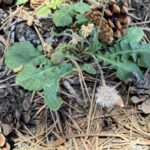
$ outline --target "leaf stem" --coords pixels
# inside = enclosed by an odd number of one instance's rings
[[[92,56],[96,63],[100,71],[102,84],[104,86],[106,86],[106,84],[103,72],[101,67],[96,57],[92,54],[89,54]]]

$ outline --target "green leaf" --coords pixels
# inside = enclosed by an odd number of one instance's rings
[[[126,62],[122,62],[116,58],[112,58],[114,59],[108,57],[108,53],[107,55],[101,54],[99,53],[97,56],[97,57],[99,60],[104,62],[104,65],[109,65],[109,64],[111,65],[110,68],[118,70],[117,71],[116,76],[121,80],[125,81],[129,79],[130,78],[132,73],[134,72],[135,73],[140,77],[142,77],[142,73],[140,69],[137,64],[129,61],[125,63]]]
[[[48,74],[49,76],[49,77],[45,83],[43,88],[44,90],[45,99],[45,103],[49,106],[49,108],[55,111],[59,109],[62,104],[62,103],[61,99],[57,96],[57,92],[61,91],[60,90],[59,81],[65,74],[65,76],[70,74],[72,71],[72,65],[67,63],[63,63],[59,65],[54,67],[52,71]]]
[[[131,28],[127,28],[122,38],[121,39],[122,42],[125,41],[129,43],[135,41],[133,42],[137,42],[141,41],[144,36],[144,32],[143,32],[142,28],[138,27],[129,27]]]
[[[26,41],[27,42],[23,42],[15,43],[12,47],[8,48],[7,52],[5,56],[5,64],[9,67],[7,68],[14,69],[22,65],[24,65],[28,63],[30,61],[36,57],[40,56],[40,55],[36,49],[35,49],[31,43]]]
[[[150,65],[150,58],[149,60],[150,52],[150,44],[145,44],[147,43],[140,44],[135,42],[134,44],[134,48],[132,45],[132,48],[127,46],[127,48],[124,47],[124,49],[114,49],[116,50],[110,53],[110,52],[107,53],[108,57],[113,58],[120,57],[123,62],[128,62],[130,58],[131,61],[130,56],[131,56],[134,62],[138,62],[136,63],[140,65],[138,66],[146,67],[147,69]]]
[[[80,13],[83,14],[88,11],[90,10],[90,6],[86,3],[82,2],[77,2],[79,3],[75,3],[73,6],[73,8],[75,11]]]
[[[46,5],[45,5],[36,11],[36,16],[43,17],[49,16],[48,15],[51,11],[51,9],[55,9],[60,6],[61,6],[61,5],[63,2],[63,0],[52,0],[48,2],[47,1]]]
[[[91,64],[83,63],[85,64],[81,67],[82,69],[83,70],[87,72],[87,73],[95,75],[96,74],[96,70]]]
[[[72,65],[71,64],[63,63],[63,64],[56,66],[50,66],[38,68],[30,64],[26,65],[23,70],[23,71],[18,74],[16,79],[16,83],[31,91],[31,90],[38,91],[43,89],[44,91],[45,98],[45,102],[49,107],[51,109],[55,111],[59,109],[62,103],[62,102],[58,96],[57,98],[57,91],[58,93],[60,89],[59,85],[59,81],[61,78],[63,76],[71,73],[72,69]]]
[[[61,7],[60,9],[55,11],[52,15],[52,19],[55,25],[59,27],[60,26],[69,26],[73,21],[73,17],[76,16],[77,22],[80,23],[87,21],[86,19],[83,15],[86,12],[90,10],[90,6],[88,4],[81,2],[74,4]],[[81,15],[83,16],[76,14],[78,13],[83,14]]]
[[[77,14],[76,17],[76,21],[77,19],[76,23],[81,24],[86,23],[84,22],[88,22],[87,18],[82,14]]]
[[[35,91],[44,90],[45,98],[45,103],[51,108],[49,109],[55,110],[55,111],[59,109],[62,103],[62,102],[58,96],[57,95],[57,91],[58,93],[60,89],[59,85],[59,81],[63,76],[70,75],[72,72],[72,65],[68,63],[62,62],[58,65],[53,65],[51,64],[49,59],[39,53],[33,46],[30,42],[19,42],[21,43],[16,43],[7,51],[5,61],[9,68],[13,69],[21,65],[24,65],[22,70],[17,74],[16,81],[17,84],[30,91]],[[60,54],[55,56],[57,57],[58,59],[58,56],[64,57],[63,53],[62,52],[57,54]]]
[[[29,0],[17,0],[16,3],[17,5],[18,3],[18,5],[27,3]]]
[[[55,78],[60,79],[64,74],[66,75],[71,72],[72,68],[72,66],[71,64],[63,63],[57,66],[53,66],[46,64],[39,67],[34,66],[33,64],[29,64],[25,65],[25,66],[21,72],[17,75],[16,79],[16,83],[21,86],[30,91],[35,90],[33,91],[38,91],[42,89],[44,84],[46,83],[49,78]]]
[[[135,27],[134,27],[127,29],[125,35],[114,44],[112,48],[111,46],[108,51],[104,53],[99,52],[97,56],[101,62],[102,60],[104,65],[109,65],[110,68],[115,69],[117,70],[116,75],[119,79],[124,80],[124,81],[130,78],[132,73],[137,74],[137,76],[141,77],[142,75],[142,73],[139,67],[142,67],[149,68],[150,64],[150,58],[149,60],[150,52],[150,44],[142,43],[140,41],[143,37],[143,33],[142,29]]]
[[[89,47],[88,47],[84,50],[88,52],[94,53],[102,47],[102,45],[99,41],[99,35],[98,37],[99,31],[98,30],[94,28],[91,35],[89,39],[89,43],[90,43]]]
[[[36,16],[42,17],[46,16],[51,12],[49,7],[45,6],[42,7],[36,11]]]
[[[129,62],[127,63],[122,63],[121,62],[120,67],[117,68],[116,76],[121,80],[125,81],[130,78],[132,73],[134,73],[140,76],[141,77],[142,77],[142,73],[136,63]]]
[[[53,73],[54,71],[54,77],[59,77],[60,78],[64,76],[64,75],[67,76],[65,75],[70,75],[72,72],[72,64],[68,63],[65,63],[64,61],[64,63],[54,66]]]
[[[65,26],[69,26],[72,22],[72,15],[71,17],[72,13],[72,11],[73,10],[69,9],[69,7],[64,7],[60,8],[60,9],[55,11],[53,15],[52,13],[52,19],[55,25],[59,27],[59,26],[63,26],[61,27]]]
[[[47,65],[43,67],[43,66],[39,68],[31,64],[27,64],[22,71],[18,74],[16,79],[16,83],[29,90],[30,91],[38,91],[43,89],[44,90],[45,100],[44,99],[45,103],[49,106],[49,108],[55,111],[59,109],[62,103],[61,99],[57,96],[57,92],[59,92],[60,88],[59,83],[59,79],[60,81],[61,77],[68,75],[72,72],[72,65],[67,63],[63,63],[57,66],[47,66]]]
[[[145,44],[147,43],[143,44],[138,48],[139,54],[140,55],[136,54],[138,55],[137,59],[139,59],[137,61],[139,65],[139,66],[143,67],[148,68],[150,67],[150,44]]]
[[[43,89],[44,89],[44,93],[45,99],[44,98],[45,104],[47,104],[51,110],[56,111],[61,107],[62,103],[61,99],[57,96],[57,92],[60,90],[59,83],[57,80],[51,79],[47,82],[46,82]]]
[[[55,9],[60,6],[61,6],[61,4],[65,1],[63,0],[51,0],[48,4],[47,2],[47,7],[49,7],[51,9]]]
[[[43,85],[46,81],[48,77],[46,74],[48,70],[49,71],[53,68],[48,69],[38,68],[31,64],[27,64],[23,69],[17,76],[16,79],[16,83],[21,86],[25,89],[29,90],[30,91],[37,91],[42,90],[43,86]]]

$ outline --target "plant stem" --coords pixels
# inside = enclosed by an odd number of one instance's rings
[[[96,57],[92,54],[89,54],[92,56],[96,63],[100,71],[101,76],[102,86],[106,86],[106,84],[103,72],[101,67]]]

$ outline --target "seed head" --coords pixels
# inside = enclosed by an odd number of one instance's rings
[[[97,88],[97,92],[95,96],[96,100],[96,103],[100,104],[102,107],[112,107],[116,105],[121,106],[119,107],[124,107],[124,105],[122,99],[115,88],[116,87],[108,86],[101,86]]]
[[[78,34],[74,33],[73,32],[71,43],[72,44],[75,46],[77,45],[80,40],[80,38]]]
[[[87,25],[82,25],[81,28],[81,35],[83,38],[87,38],[90,34],[94,28],[94,24],[89,24]]]

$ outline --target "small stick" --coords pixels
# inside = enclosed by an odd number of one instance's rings
[[[80,106],[83,106],[83,101],[76,92],[67,80],[65,80],[64,79],[63,84],[65,87],[74,98],[76,98],[77,102]]]

